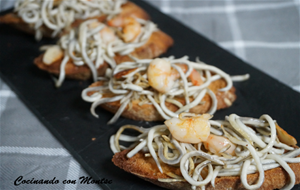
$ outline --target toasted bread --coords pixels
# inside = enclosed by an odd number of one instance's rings
[[[147,43],[140,47],[135,49],[131,54],[133,56],[140,59],[149,59],[157,57],[167,51],[169,47],[173,45],[173,39],[162,31],[156,31],[152,33],[152,34]],[[92,77],[92,73],[87,65],[79,66],[74,65],[71,60],[67,64],[65,68],[66,78],[76,79],[81,80],[86,80]],[[58,60],[53,63],[49,65],[43,63],[43,58],[44,54],[42,54],[34,60],[34,64],[39,68],[52,74],[59,75],[60,71],[60,67],[62,59]],[[114,58],[117,64],[127,61],[132,61],[128,55],[116,55]],[[109,67],[107,63],[104,62],[98,69],[98,75],[101,76],[105,73],[106,69]]]
[[[8,24],[9,25],[17,29],[27,33],[30,34],[34,35],[35,33],[34,25],[32,24],[25,23],[17,14],[13,13],[9,13],[0,17],[0,23]],[[41,31],[43,36],[46,37],[50,38],[53,31],[52,30],[48,28],[43,25],[40,28]]]
[[[267,190],[283,188],[290,189],[295,185],[300,183],[300,150],[297,144],[297,140],[278,125],[269,115],[265,114],[258,118],[244,117],[233,114],[226,116],[224,121],[216,120],[210,120],[209,115],[205,114],[200,115],[188,113],[181,113],[179,116],[166,120],[163,125],[158,125],[148,130],[144,128],[130,125],[125,125],[120,128],[117,133],[111,136],[110,141],[110,145],[111,149],[115,154],[112,159],[113,163],[120,168],[125,170],[157,185],[170,189],[203,189],[200,187],[205,185],[205,189],[214,189],[218,190],[233,189],[260,189]],[[125,129],[133,129],[141,133],[134,142],[129,137],[133,134],[122,134]],[[127,150],[120,151],[125,148],[120,145],[120,141],[130,142],[134,143]],[[208,138],[203,138],[203,135],[208,135]],[[278,138],[281,134],[285,138]],[[208,122],[210,127],[207,130]]]
[[[152,121],[160,121],[164,120],[157,110],[153,104],[144,104],[140,105],[138,100],[134,100],[131,105],[126,107],[121,116],[131,119],[135,120]],[[215,94],[218,102],[217,106],[217,110],[225,108],[230,107],[232,103],[236,100],[235,88],[233,87],[228,91],[222,92],[218,90],[226,86],[226,83],[222,78],[211,83],[208,88],[212,90]],[[206,113],[210,109],[212,102],[211,98],[207,93],[202,100],[203,104],[200,104],[190,109],[190,112],[200,114]],[[110,102],[99,105],[103,108],[115,114],[120,107],[120,100],[115,102]],[[173,104],[166,102],[166,107],[170,110],[174,112],[179,108]],[[99,86],[103,83],[99,82],[95,82],[89,87]],[[185,102],[184,98],[175,98],[179,101],[185,106]],[[106,95],[111,97],[111,94]]]
[[[191,189],[191,185],[187,182],[161,182],[157,180],[160,178],[164,179],[169,178],[166,174],[160,173],[155,162],[152,157],[145,157],[143,153],[140,152],[130,158],[125,157],[130,150],[125,150],[115,154],[112,160],[114,164],[120,168],[141,178],[162,187],[169,189],[178,189],[176,190],[185,189]],[[285,170],[281,166],[273,169],[265,171],[265,178],[262,186],[258,189],[265,190],[280,189],[286,185],[289,181],[289,176]],[[240,177],[236,176],[232,176],[228,177],[217,177],[215,180],[215,188],[210,183],[206,185],[206,190],[214,189],[218,190],[239,189],[245,189],[241,182]],[[295,184],[300,184],[300,163],[293,163],[289,165],[295,174],[296,178]],[[161,163],[162,168],[165,173],[169,171],[178,175],[180,175],[180,168]],[[253,184],[257,181],[259,174],[257,173],[247,175],[247,180],[249,184]],[[197,187],[196,189],[201,189],[201,187]]]
[[[21,17],[20,17],[15,13],[8,13],[8,14],[1,16],[0,17],[0,23],[3,23],[8,24],[20,30],[30,34],[35,34],[34,24],[29,24],[23,21]],[[150,17],[142,8],[131,2],[128,2],[122,5],[122,12],[117,16],[125,17],[130,16],[143,19],[145,20],[149,20],[151,18]],[[53,30],[49,29],[44,24],[41,28],[42,35],[45,37],[51,37]],[[87,19],[77,19],[72,23],[71,28],[79,26],[79,25]],[[100,22],[104,22],[105,21],[107,16],[105,15],[100,15],[96,17],[88,18],[89,19],[96,19]],[[61,32],[64,33],[68,31],[66,31]]]

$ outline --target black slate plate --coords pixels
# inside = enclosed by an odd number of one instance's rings
[[[99,119],[94,118],[89,112],[90,104],[82,101],[80,96],[82,89],[88,86],[89,82],[67,80],[60,89],[56,89],[49,75],[37,69],[33,64],[33,59],[41,53],[37,49],[44,44],[55,43],[55,41],[45,39],[37,43],[32,36],[25,34],[5,25],[0,25],[0,56],[1,66],[0,71],[1,77],[16,93],[31,110],[69,151],[95,180],[104,178],[112,180],[112,184],[106,185],[102,183],[101,187],[105,189],[161,189],[153,185],[123,171],[114,166],[111,161],[112,155],[109,146],[109,137],[116,132],[119,126],[126,124],[133,124],[146,127],[152,126],[156,123],[137,122],[122,118],[112,125],[107,127],[106,122],[114,115],[98,108]],[[225,115],[235,113],[239,115],[257,117],[266,113],[278,121],[281,126],[300,141],[299,117],[300,111],[300,94],[294,91],[285,85],[249,65],[200,35],[187,28],[182,24],[163,14],[145,2],[136,0],[135,2],[146,10],[151,16],[153,21],[164,31],[175,39],[175,46],[168,51],[167,55],[174,55],[178,57],[189,55],[192,61],[199,55],[202,61],[218,67],[231,75],[248,73],[252,76],[248,81],[235,84],[237,91],[238,98],[231,108],[219,111],[215,114],[214,119],[223,119]],[[299,188],[298,184],[294,189]],[[92,138],[97,138],[93,142]]]

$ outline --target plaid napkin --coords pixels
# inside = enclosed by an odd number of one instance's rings
[[[255,67],[261,70],[289,86],[300,92],[300,0],[290,1],[194,1],[190,0],[186,1],[180,0],[178,1],[164,0],[162,1],[147,1],[160,8],[161,11],[172,16],[186,25],[205,36],[219,45]]]
[[[174,1],[168,0],[157,0],[153,1],[148,1],[163,12],[170,15],[208,38],[247,62],[263,71],[294,89],[300,91],[300,7],[300,1],[238,1],[203,1],[181,0]],[[61,183],[64,180],[72,180],[77,179],[82,176],[89,176],[78,163],[68,152],[24,105],[10,88],[0,79],[0,156],[0,189],[100,189],[98,185],[66,184]],[[26,180],[37,179],[54,180],[59,180],[59,184],[47,185],[35,185],[22,184],[15,186],[14,181],[21,176]],[[0,11],[12,5],[12,1],[8,1],[0,0]]]

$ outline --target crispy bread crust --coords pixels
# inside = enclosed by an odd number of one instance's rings
[[[127,106],[121,115],[124,117],[135,120],[152,121],[160,121],[164,120],[155,107],[151,104],[147,104],[139,105],[140,102],[138,100],[134,100],[131,104],[131,107]],[[226,83],[222,78],[211,83],[209,87],[215,94],[218,100],[217,109],[221,109],[229,107],[236,99],[235,89],[233,86],[228,92],[222,92],[217,90],[226,86]],[[190,109],[190,112],[200,114],[207,113],[211,106],[212,102],[210,97],[207,93],[203,99],[204,104],[200,104]],[[120,101],[112,102],[99,105],[103,108],[113,113],[116,113],[120,106]],[[170,110],[174,112],[179,108],[173,104],[166,102],[166,107]],[[184,98],[176,99],[176,100],[180,101],[184,106],[185,103]],[[97,82],[90,86],[99,86],[102,84]]]
[[[118,16],[125,18],[126,17],[133,17],[140,18],[146,20],[150,20],[150,17],[147,12],[137,5],[132,2],[129,1],[127,2],[126,3],[122,5],[122,11]]]
[[[140,47],[134,50],[131,55],[140,59],[146,59],[146,58],[150,59],[156,57],[165,52],[166,52],[169,47],[173,45],[173,39],[162,31],[157,31],[152,34],[147,43]],[[90,70],[87,65],[79,66],[74,65],[71,59],[67,64],[65,68],[66,78],[76,79],[81,80],[85,80],[90,79],[92,75]],[[44,54],[42,54],[34,60],[34,64],[39,68],[52,74],[59,75],[60,71],[60,66],[62,59],[58,60],[51,64],[47,65],[43,63],[43,58]],[[125,61],[132,61],[130,57],[126,55],[125,56],[117,55],[114,58],[117,64],[121,63]],[[98,69],[98,76],[104,76],[105,72],[108,67],[108,63],[103,63]]]
[[[122,5],[122,9],[121,13],[116,16],[120,17],[124,17],[122,18],[128,17],[132,17],[139,18],[145,20],[149,20],[150,18],[150,17],[147,12],[143,10],[143,9],[132,2],[129,1]],[[72,23],[72,28],[77,27],[83,22],[89,19],[96,19],[100,22],[104,22],[106,20],[107,16],[106,15],[102,15],[100,16],[94,17],[86,19],[79,19]]]
[[[169,189],[175,189],[180,190],[187,189],[191,189],[191,185],[187,182],[180,182],[164,183],[157,180],[159,178],[170,178],[165,174],[160,173],[157,167],[155,162],[152,157],[146,158],[143,153],[137,153],[136,155],[129,159],[126,156],[129,150],[125,150],[115,154],[112,159],[113,163],[120,168],[128,172],[136,175],[142,178],[159,186]],[[260,190],[267,190],[278,189],[284,187],[289,181],[289,176],[285,170],[281,166],[270,170],[265,171],[265,178]],[[236,176],[230,177],[217,177],[215,180],[215,188],[213,188],[211,184],[206,185],[206,189],[210,190],[214,189],[219,190],[228,190],[245,189],[241,182],[240,177]],[[300,163],[294,163],[289,165],[294,172],[296,177],[296,184],[300,183]],[[166,173],[170,171],[180,176],[180,168],[172,166],[161,163],[164,172]],[[250,174],[247,176],[247,180],[250,185],[255,183],[257,181],[259,174],[255,173],[256,174]],[[198,187],[196,188],[200,190],[202,188]]]
[[[154,32],[153,32],[146,44],[140,47],[135,49],[131,54],[130,52],[131,55],[140,59],[151,59],[157,57],[162,54],[166,52],[174,43],[174,41],[171,36],[159,30]],[[126,61],[132,61],[132,59],[128,56],[116,56],[115,59],[117,63],[118,64],[119,64]]]
[[[23,21],[21,17],[20,17],[15,13],[9,13],[0,17],[0,23],[3,23],[8,24],[20,30],[30,34],[35,34],[34,24],[28,24]],[[142,8],[131,2],[128,2],[122,5],[122,11],[119,15],[119,16],[124,17],[131,16],[139,18],[146,20],[150,20],[150,17]],[[44,37],[51,37],[51,35],[53,31],[45,26],[44,24],[41,28],[42,33]],[[100,22],[104,22],[106,19],[106,15],[100,15],[96,17],[88,18],[89,19],[96,19]],[[76,27],[78,26],[87,19],[79,19],[75,20],[71,27]],[[65,33],[66,31],[62,32]]]
[[[35,33],[34,25],[32,24],[28,24],[23,21],[22,18],[18,17],[18,15],[14,13],[9,13],[0,17],[0,23],[8,24],[9,25],[17,29],[27,33],[30,34],[34,35]],[[50,38],[52,33],[52,30],[48,28],[44,25],[42,26],[41,27],[41,31],[43,36],[46,37]]]
[[[91,78],[92,76],[92,74],[88,66],[84,65],[85,66],[75,66],[71,59],[66,63],[65,70],[66,78],[73,79],[82,80],[86,80]],[[43,62],[43,58],[44,54],[41,54],[39,57],[35,58],[34,63],[39,69],[46,71],[49,73],[56,75],[59,75],[60,71],[60,67],[62,60],[63,59],[60,59],[56,61],[49,65],[44,64]],[[104,62],[97,70],[99,76],[103,76],[104,75],[107,68],[108,68],[108,64]]]

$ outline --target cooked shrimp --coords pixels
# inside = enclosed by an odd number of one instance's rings
[[[124,17],[118,16],[116,16],[111,19],[107,21],[107,25],[109,26],[118,27],[122,27],[124,24],[124,19],[125,21]]]
[[[168,128],[173,137],[177,140],[181,142],[189,143],[193,143],[194,144],[206,141],[210,134],[210,126],[209,119],[211,118],[211,114],[196,115],[192,114],[195,116],[189,117],[181,117],[184,115],[180,113],[179,118],[173,118],[166,121],[165,120],[165,124]]]
[[[207,150],[208,150],[212,153],[217,154],[224,152],[231,155],[235,155],[236,145],[230,142],[227,138],[210,134],[210,125],[209,120],[212,116],[209,114],[197,115],[193,114],[192,117],[184,117],[185,113],[179,114],[179,118],[173,118],[166,121],[165,120],[165,124],[168,128],[173,137],[180,142],[196,144],[202,142]]]
[[[193,85],[197,86],[201,86],[199,85],[203,84],[203,82],[200,74],[197,70],[193,69],[193,70],[189,76],[188,77],[191,81]],[[188,68],[187,65],[183,64],[175,64],[178,66],[182,69],[184,73],[187,72]],[[174,71],[177,72],[177,70]],[[178,76],[179,78],[179,73]]]
[[[102,39],[104,43],[108,43],[114,41],[116,39],[115,32],[110,28],[106,26],[103,27],[103,24],[96,21],[91,23],[87,26],[91,29],[94,29],[101,26],[101,24],[103,28],[101,29],[99,33],[100,33],[101,39]]]
[[[122,27],[122,31],[121,36],[124,41],[126,43],[134,41],[141,31],[141,25],[137,20],[132,17],[115,17],[107,22],[108,25],[111,26],[118,27]]]
[[[104,43],[106,43],[106,44],[115,40],[116,38],[115,33],[111,28],[107,27],[103,28],[100,32],[101,37]]]
[[[168,92],[173,86],[175,81],[178,77],[178,73],[171,69],[171,63],[165,60],[161,59],[154,59],[149,65],[147,72],[147,74],[149,85],[158,91],[164,93]]]
[[[95,21],[94,22],[90,22],[88,25],[89,29],[94,29],[100,26],[101,24],[99,22]]]
[[[171,63],[163,59],[156,58],[149,65],[147,72],[148,79],[149,85],[158,91],[162,93],[165,93],[169,91],[173,86],[175,82],[175,80],[179,78],[180,76],[177,70],[171,67]],[[190,75],[189,74],[189,79],[191,80],[194,85],[201,85],[203,82],[200,73],[194,69]],[[176,64],[183,70],[184,74],[187,70],[187,66],[183,64]]]
[[[228,140],[227,138],[220,136],[218,136],[210,134],[206,141],[203,143],[206,149],[215,154],[220,154],[218,153],[224,152],[234,156],[235,154],[236,145],[235,145]]]
[[[191,81],[193,85],[198,86],[199,86],[203,84],[203,79],[202,81],[201,74],[199,72],[194,69],[193,70],[189,76],[189,78]]]

